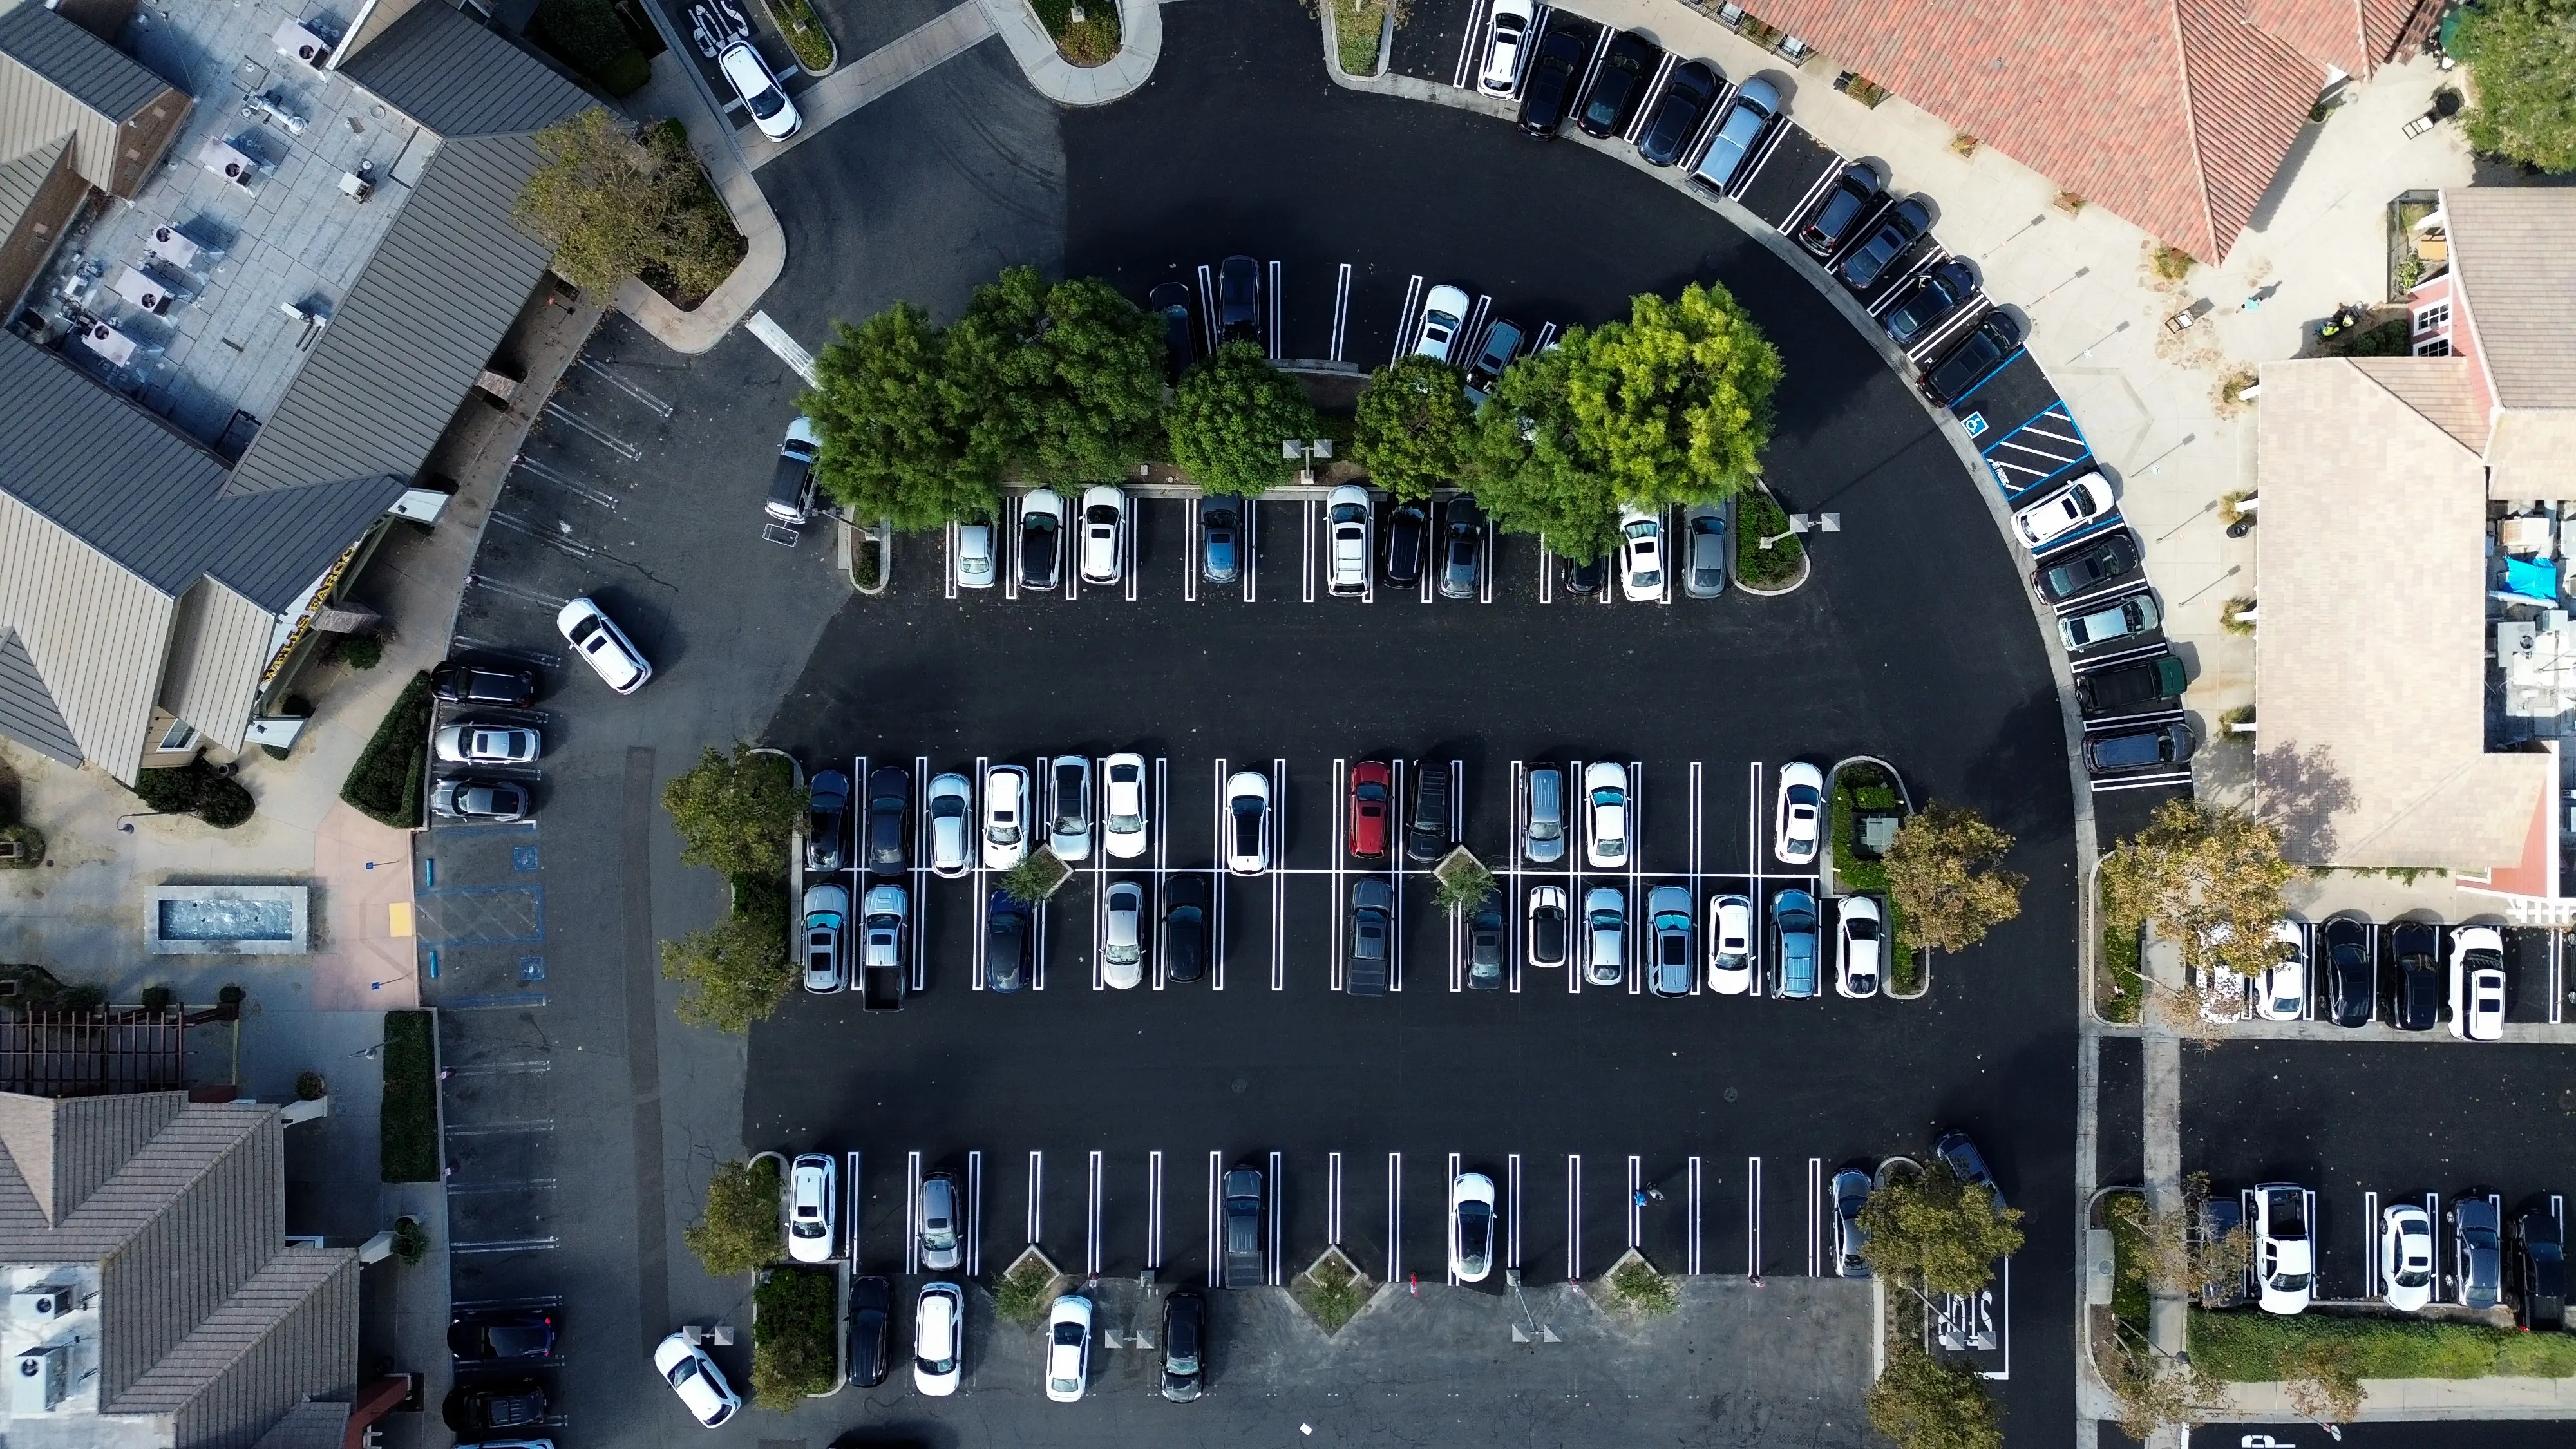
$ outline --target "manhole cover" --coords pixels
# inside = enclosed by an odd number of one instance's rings
[[[1248,1080],[1241,1078],[1236,1078],[1232,1084],[1232,1091],[1237,1095],[1245,1093],[1248,1087]]]
[[[1724,1089],[1722,1095],[1725,1101],[1732,1102],[1738,1099],[1738,1090],[1731,1086]]]

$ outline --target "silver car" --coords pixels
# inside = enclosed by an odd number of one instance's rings
[[[1527,776],[1527,810],[1524,852],[1531,864],[1550,864],[1562,860],[1565,853],[1564,772],[1553,764],[1531,767]]]
[[[1052,807],[1048,849],[1060,859],[1070,863],[1086,860],[1091,852],[1092,771],[1089,759],[1078,756],[1056,756],[1050,766],[1050,796]]]
[[[2070,652],[2133,639],[2156,628],[2160,622],[2160,613],[2153,595],[2141,593],[2094,611],[2057,620],[2062,643]]]
[[[929,826],[930,868],[934,873],[947,878],[963,877],[970,868],[972,825],[972,784],[963,774],[945,773],[931,779],[926,800]]]
[[[532,728],[472,723],[443,727],[434,738],[435,755],[441,762],[466,765],[525,764],[537,761],[543,748],[540,733]]]
[[[1585,984],[1606,987],[1622,985],[1626,976],[1626,900],[1623,892],[1615,887],[1595,886],[1585,894],[1586,933]]]
[[[803,899],[805,936],[803,985],[806,992],[833,993],[843,989],[843,945],[849,906],[848,890],[838,884],[824,883],[808,887]]]
[[[1648,990],[1660,997],[1678,997],[1690,994],[1696,974],[1696,961],[1692,938],[1694,903],[1691,891],[1684,886],[1662,885],[1649,889],[1645,906],[1651,935],[1651,954],[1646,966]]]
[[[1722,595],[1726,584],[1729,541],[1727,511],[1723,505],[1700,505],[1687,508],[1684,521],[1684,584],[1687,597],[1705,599]]]
[[[1867,1239],[1859,1220],[1873,1186],[1870,1175],[1857,1169],[1847,1168],[1837,1173],[1831,1184],[1835,1214],[1836,1274],[1848,1278],[1867,1278],[1872,1274],[1865,1255]]]
[[[960,525],[957,537],[956,577],[960,587],[980,589],[993,587],[997,571],[993,526],[985,521]]]
[[[1140,885],[1130,879],[1111,882],[1104,894],[1104,922],[1103,979],[1110,988],[1125,990],[1140,985],[1144,959],[1143,928],[1143,893]]]
[[[955,1177],[946,1172],[934,1172],[921,1181],[918,1198],[918,1229],[921,1267],[930,1271],[947,1271],[957,1269],[964,1261],[960,1195]]]

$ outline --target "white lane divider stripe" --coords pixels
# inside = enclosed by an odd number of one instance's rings
[[[746,324],[749,330],[810,386],[818,385],[813,355],[764,311],[755,311]]]

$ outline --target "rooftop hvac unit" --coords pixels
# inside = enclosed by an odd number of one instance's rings
[[[62,1287],[41,1287],[13,1293],[10,1301],[11,1315],[14,1321],[41,1323],[50,1321],[71,1312],[76,1305],[76,1290]]]
[[[61,1344],[24,1351],[18,1356],[11,1394],[13,1415],[25,1415],[49,1412],[59,1403],[64,1391],[66,1349]]]

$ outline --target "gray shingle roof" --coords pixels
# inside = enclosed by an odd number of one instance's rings
[[[0,53],[15,59],[91,109],[122,123],[169,87],[163,79],[70,20],[31,0],[0,14]]]
[[[340,72],[430,130],[446,138],[533,132],[597,103],[580,86],[551,69],[544,61],[440,0],[427,0],[414,8],[343,64]]]
[[[2473,188],[2442,193],[2457,283],[2465,294],[2498,403],[2509,409],[2556,409],[2576,407],[2576,252],[2566,241],[2576,222],[2576,193],[2547,187]]]
[[[66,764],[78,765],[82,758],[81,747],[15,629],[0,628],[0,732]]]
[[[155,1093],[56,1100],[8,1091],[0,1094],[0,1146],[47,1225],[58,1226],[177,1116],[183,1104],[182,1093]],[[17,1245],[0,1226],[0,1259]]]
[[[341,1449],[353,1405],[346,1401],[314,1400],[296,1404],[255,1442],[252,1449]]]
[[[121,1393],[101,1401],[109,1414],[174,1414],[181,1420],[178,1443],[210,1449],[246,1449],[306,1394],[346,1394],[355,1388],[359,1268],[354,1251],[296,1246],[278,1252]]]

